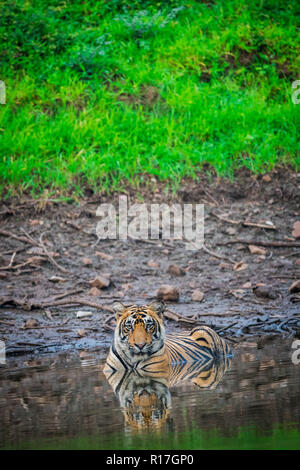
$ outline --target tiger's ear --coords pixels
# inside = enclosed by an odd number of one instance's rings
[[[116,302],[112,307],[115,313],[116,319],[118,319],[124,312],[126,308],[121,302]]]
[[[163,302],[159,301],[155,301],[148,305],[148,309],[149,308],[159,315],[162,319],[163,316],[163,313],[165,309],[165,304]]]

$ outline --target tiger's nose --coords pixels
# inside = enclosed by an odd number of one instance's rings
[[[135,347],[136,345],[141,351],[145,345],[145,343],[135,343]]]

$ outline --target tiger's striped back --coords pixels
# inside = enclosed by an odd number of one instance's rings
[[[165,344],[169,355],[171,364],[193,361],[198,361],[213,359],[220,356],[226,356],[230,354],[230,349],[226,342],[215,332],[210,328],[206,326],[202,326],[200,327],[196,327],[189,332],[181,332],[174,334],[170,334],[166,336]]]

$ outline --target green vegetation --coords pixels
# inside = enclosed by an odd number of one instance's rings
[[[178,183],[183,176],[195,177],[202,168],[213,168],[220,174],[231,177],[239,167],[246,167],[255,172],[266,172],[278,165],[288,165],[298,170],[300,165],[297,131],[300,118],[299,107],[293,103],[291,83],[299,78],[299,36],[297,32],[297,0],[230,0],[216,1],[171,0],[163,2],[134,0],[130,2],[119,0],[96,1],[88,0],[0,0],[0,79],[6,83],[6,105],[0,105],[0,195],[19,194],[25,191],[37,194],[58,190],[59,194],[73,192],[80,195],[87,185],[95,191],[119,189],[122,183],[140,186],[149,174]]]

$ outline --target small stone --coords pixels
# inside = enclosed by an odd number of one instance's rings
[[[300,258],[297,259],[295,264],[298,266],[300,266]]]
[[[122,289],[126,292],[131,289],[133,288],[132,284],[128,283],[123,283],[121,286]]]
[[[110,255],[103,252],[97,251],[96,250],[96,255],[103,259],[108,260],[112,260],[113,258],[114,257]]]
[[[49,281],[56,283],[62,282],[66,282],[66,279],[62,277],[58,276],[51,276],[53,277],[49,278]]]
[[[237,245],[236,249],[239,251],[242,251],[246,249],[245,245]]]
[[[44,248],[38,247],[33,247],[28,250],[27,251],[28,254],[41,255],[45,255],[45,253],[43,249]]]
[[[93,264],[91,259],[89,258],[84,257],[83,259],[82,257],[82,263],[87,266],[90,265],[92,265]]]
[[[101,291],[96,287],[93,287],[89,290],[88,295],[90,296],[94,296],[96,297],[101,295]]]
[[[252,287],[252,286],[251,282],[247,282],[241,286],[243,287],[241,288],[248,289]]]
[[[231,265],[229,263],[221,262],[219,265],[220,269],[222,269],[222,270],[231,268]]]
[[[28,264],[32,264],[39,265],[47,259],[41,256],[32,256],[34,257],[30,257],[27,261]]]
[[[238,232],[237,231],[234,227],[230,227],[226,228],[225,232],[230,235],[234,235]]]
[[[149,260],[147,263],[148,267],[155,268],[159,268],[159,263],[153,260]]]
[[[184,276],[185,274],[185,270],[179,266],[177,265],[174,264],[170,265],[168,269],[168,273],[174,276]]]
[[[24,329],[28,329],[37,327],[38,325],[38,321],[35,319],[27,319],[25,323],[22,328]]]
[[[237,289],[233,290],[229,290],[228,292],[234,296],[234,297],[238,299],[242,299],[244,294],[244,291],[241,289]]]
[[[78,318],[82,318],[89,317],[93,315],[93,313],[89,311],[79,311],[76,313],[76,317]]]
[[[255,296],[262,298],[275,299],[277,298],[277,294],[276,294],[271,286],[255,286],[253,289],[253,294],[254,292]]]
[[[108,287],[110,284],[110,278],[107,276],[102,276],[98,275],[94,280],[89,281],[89,283],[91,286],[92,287],[96,287],[99,289]]]
[[[267,251],[266,250],[255,245],[249,245],[249,249],[251,253],[252,254],[265,255]]]
[[[37,219],[32,219],[34,220],[30,220],[30,225],[33,226],[40,225],[41,221]]]
[[[193,291],[192,296],[192,301],[196,301],[200,302],[202,301],[204,297],[204,293],[201,291],[197,289]]]
[[[161,286],[157,293],[157,298],[167,301],[178,301],[179,297],[179,292],[178,288],[170,285],[165,285]]]
[[[262,179],[264,182],[270,182],[271,180],[271,179],[270,175],[267,174],[263,176]]]
[[[248,268],[248,265],[247,264],[242,262],[243,261],[240,261],[234,265],[233,268],[236,271],[240,271],[244,270]]]
[[[86,331],[83,329],[79,329],[78,328],[77,333],[79,337],[83,337],[86,336]]]

